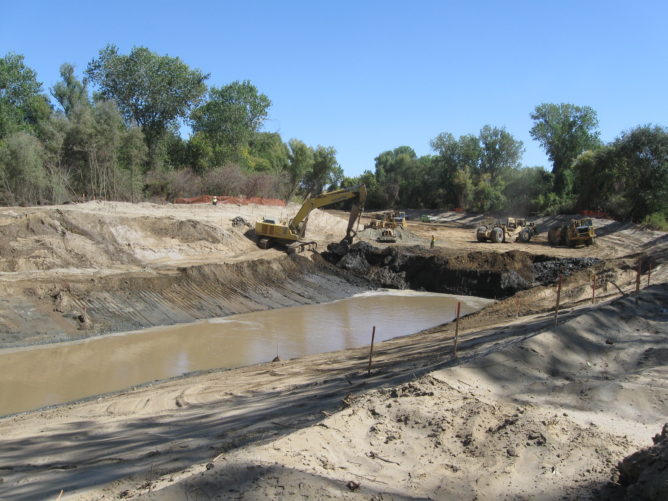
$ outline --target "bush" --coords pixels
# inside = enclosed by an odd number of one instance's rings
[[[6,192],[4,198],[22,205],[27,205],[46,202],[46,197],[49,190],[49,180],[47,172],[44,167],[44,150],[38,139],[24,132],[18,132],[8,136],[4,143],[0,143],[0,184],[4,187]]]
[[[660,212],[656,212],[645,216],[642,222],[643,225],[650,229],[662,231],[668,231],[668,221],[665,214]]]
[[[194,197],[202,194],[202,178],[189,169],[184,169],[169,171],[159,169],[155,169],[146,173],[146,178],[145,191],[147,196],[151,198],[156,197],[163,198],[170,202],[179,197]]]

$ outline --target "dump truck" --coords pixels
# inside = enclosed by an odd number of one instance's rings
[[[354,200],[350,213],[346,234],[341,243],[349,246],[357,232],[353,227],[358,223],[362,213],[367,194],[366,185],[362,185],[337,190],[320,194],[306,199],[294,218],[283,221],[267,218],[256,221],[255,232],[258,238],[257,245],[265,250],[275,244],[284,245],[288,254],[292,254],[308,249],[313,249],[317,247],[317,243],[313,241],[305,241],[308,218],[313,209],[334,204],[343,201],[352,199]]]
[[[479,226],[476,230],[476,239],[480,242],[490,241],[496,243],[517,241],[525,243],[530,241],[532,237],[539,233],[534,223],[529,223],[526,219],[509,217],[505,222],[498,220],[492,223]]]
[[[593,222],[591,218],[573,219],[566,225],[555,225],[548,230],[548,240],[550,244],[554,246],[563,245],[574,247],[581,245],[589,246],[593,244],[593,240],[595,237],[595,231],[593,226]]]

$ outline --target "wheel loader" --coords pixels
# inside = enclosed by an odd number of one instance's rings
[[[526,219],[509,217],[506,222],[498,220],[493,223],[479,226],[476,231],[476,237],[479,242],[490,241],[496,243],[517,241],[525,243],[530,241],[532,237],[539,233],[534,223],[528,223]]]
[[[593,244],[593,240],[596,235],[593,225],[592,219],[587,218],[583,219],[573,219],[566,225],[556,225],[549,229],[548,234],[548,240],[550,244],[554,246],[563,245],[574,247],[581,245],[589,246]]]

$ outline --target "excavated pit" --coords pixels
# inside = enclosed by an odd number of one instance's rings
[[[376,288],[414,289],[423,291],[501,299],[532,287],[553,283],[560,274],[565,276],[596,264],[599,260],[592,258],[559,259],[517,251],[503,253],[489,252],[452,253],[441,249],[430,250],[419,246],[378,248],[362,241],[350,247],[333,244],[321,255],[282,256],[220,264],[202,264],[171,268],[149,267],[99,273],[94,269],[64,278],[48,273],[29,279],[6,282],[7,292],[0,301],[0,348],[76,340],[98,335],[271,309],[334,301]]]

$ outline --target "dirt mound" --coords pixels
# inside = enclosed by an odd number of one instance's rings
[[[92,268],[115,267],[122,265],[137,265],[166,257],[176,258],[183,256],[202,254],[203,250],[219,252],[224,255],[244,247],[249,247],[253,244],[241,234],[209,223],[193,219],[175,219],[147,216],[139,218],[112,214],[94,214],[74,210],[46,208],[8,216],[4,213],[0,218],[0,223],[4,238],[0,242],[0,272],[49,270],[61,268]]]

